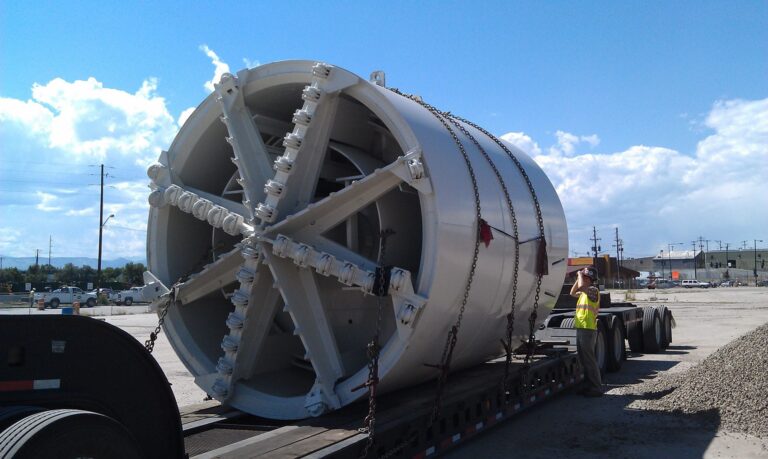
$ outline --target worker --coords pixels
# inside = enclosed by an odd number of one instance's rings
[[[578,355],[584,371],[587,385],[579,394],[590,397],[598,397],[603,395],[600,371],[597,362],[595,352],[597,336],[597,316],[599,309],[599,290],[596,286],[597,272],[595,268],[590,266],[577,272],[577,282],[571,287],[570,295],[578,298],[576,308],[574,324],[577,330],[577,345]]]

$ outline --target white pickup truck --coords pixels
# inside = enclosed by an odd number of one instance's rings
[[[42,298],[45,305],[55,309],[61,304],[71,304],[76,301],[87,307],[95,307],[97,300],[95,294],[84,291],[77,287],[62,287],[49,292],[41,292],[35,293],[33,297],[36,305]]]
[[[143,287],[131,287],[130,289],[121,291],[120,292],[112,293],[108,299],[118,305],[124,304],[128,307],[134,303],[147,302],[143,294]]]

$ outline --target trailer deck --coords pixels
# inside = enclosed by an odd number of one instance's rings
[[[524,390],[520,383],[525,365],[514,361],[511,373],[512,390],[505,396],[501,390],[505,362],[496,360],[453,374],[444,394],[441,415],[432,426],[429,421],[434,399],[434,381],[379,397],[376,427],[376,441],[369,457],[406,457],[421,458],[441,453],[499,423],[580,383],[583,375],[575,354],[563,348],[549,348],[536,355],[528,370],[528,389]],[[359,457],[368,436],[358,430],[367,412],[367,405],[364,401],[320,417],[282,424],[232,411],[212,403],[197,409],[193,407],[182,413],[187,453],[193,458],[298,457],[322,457],[345,458]]]

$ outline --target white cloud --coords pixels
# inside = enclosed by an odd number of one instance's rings
[[[582,142],[596,147],[599,143],[598,136],[578,136],[562,131],[557,131],[555,144],[543,151],[533,139],[523,133],[514,132],[501,136],[530,154],[544,170],[554,185],[565,209],[573,248],[581,252],[586,251],[593,224],[607,232],[610,225],[617,224],[626,244],[639,254],[657,252],[658,248],[670,241],[687,241],[703,235],[712,239],[737,240],[761,237],[768,224],[768,213],[757,211],[768,207],[768,99],[750,101],[734,100],[716,102],[705,118],[704,125],[710,132],[690,154],[659,146],[635,145],[622,151],[603,153],[577,153],[576,146]]]
[[[178,128],[176,121],[169,112],[165,99],[157,95],[157,81],[149,78],[134,92],[109,88],[94,78],[70,82],[57,78],[47,83],[33,85],[29,101],[0,97],[0,143],[4,156],[0,169],[2,173],[25,171],[13,193],[4,195],[0,212],[4,215],[23,215],[23,219],[13,224],[13,228],[24,228],[24,237],[6,249],[9,256],[28,256],[37,249],[47,247],[49,234],[53,238],[55,256],[74,256],[95,253],[93,241],[97,240],[99,187],[90,185],[99,183],[98,170],[87,165],[104,163],[108,172],[104,198],[105,214],[117,213],[131,225],[146,226],[147,212],[146,166],[156,160],[161,150],[168,147]],[[114,256],[143,256],[146,233],[136,232],[138,236],[115,229],[115,239],[105,236],[105,257],[114,249]],[[8,228],[12,223],[7,219],[3,219]]]
[[[176,126],[166,107],[165,100],[155,94],[157,87],[156,79],[145,80],[140,89],[134,93],[104,87],[102,83],[93,78],[71,82],[57,78],[44,85],[34,84],[32,88],[32,98],[26,102],[7,98],[0,99],[0,120],[8,124],[5,134],[15,140],[25,137],[49,149],[48,156],[65,156],[76,163],[110,161],[113,165],[132,164],[147,165],[158,156],[160,146],[169,143],[176,131]]]
[[[13,228],[5,227],[0,227],[0,253],[7,255],[14,250],[18,246],[18,242],[21,235],[20,231]]]
[[[214,67],[214,74],[211,80],[207,81],[204,85],[205,89],[209,92],[214,92],[214,84],[218,83],[224,73],[229,73],[230,71],[229,65],[222,61],[217,54],[206,45],[204,44],[198,48],[202,51],[210,58]]]
[[[578,136],[568,132],[558,130],[555,134],[557,140],[557,144],[552,146],[549,150],[550,154],[573,156],[576,150],[576,146],[581,143],[585,143],[593,147],[597,146],[600,141],[599,137],[595,134],[584,136]]]
[[[52,194],[39,191],[37,191],[36,194],[40,201],[35,207],[39,210],[46,212],[52,212],[56,211],[61,210],[61,206],[54,205],[58,200],[57,196]]]
[[[245,66],[249,69],[257,67],[261,65],[259,60],[252,60],[248,58],[243,58],[242,60]]]
[[[179,116],[177,124],[179,124],[178,125],[180,129],[194,111],[197,108],[193,107],[190,107],[181,112]]]
[[[521,132],[510,132],[503,135],[500,138],[519,148],[530,156],[536,156],[541,154],[541,149],[537,143],[527,135]]]
[[[68,216],[73,216],[78,217],[94,215],[96,214],[96,209],[93,207],[87,207],[89,208],[77,209],[71,209],[67,211],[66,211],[65,215]]]

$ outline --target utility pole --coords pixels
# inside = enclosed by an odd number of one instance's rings
[[[52,237],[53,236],[49,235],[49,247],[48,260],[48,264],[50,270],[51,262],[52,242]]]
[[[693,252],[693,256],[694,274],[694,279],[697,279],[697,270],[696,251],[696,240],[694,240],[693,242],[692,240]]]
[[[763,242],[763,240],[756,240],[755,238],[754,243],[754,267],[753,272],[755,279],[755,286],[757,286],[758,279],[757,268],[757,259],[756,246],[757,242]]]
[[[598,251],[601,250],[601,247],[596,243],[601,240],[601,239],[597,237],[596,228],[597,227],[593,226],[593,237],[590,239],[593,243],[593,254],[594,252],[593,261],[593,265],[598,272],[599,276],[599,272],[597,263]]]
[[[100,166],[100,199],[99,222],[98,256],[97,269],[97,283],[96,288],[97,296],[100,292],[101,282],[102,242],[103,218],[103,207],[104,185],[104,166],[102,163]]]
[[[39,264],[39,249],[36,249],[35,266],[36,270],[38,268]]]
[[[679,245],[683,244],[682,242],[680,243],[668,243],[668,249],[669,249],[668,253],[669,263],[670,279],[672,278],[673,274],[671,258],[671,254],[673,249],[675,245]]]
[[[704,251],[704,266],[706,274],[704,275],[707,277],[707,281],[709,281],[709,272],[707,263],[708,245],[710,241],[703,238],[703,236],[699,236],[698,240],[699,244],[699,249]],[[706,249],[705,251],[704,243],[706,243]]]
[[[617,251],[617,270],[616,275],[617,283],[620,279],[620,249],[621,251],[619,235],[618,231],[618,227],[616,227],[615,230],[616,249]]]

